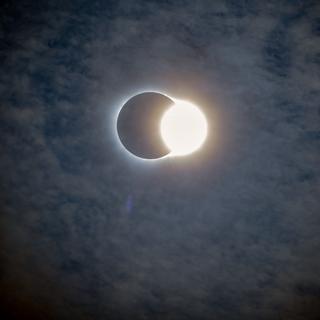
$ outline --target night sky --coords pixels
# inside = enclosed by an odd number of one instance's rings
[[[320,319],[320,1],[296,0],[252,1],[248,0],[104,1],[36,1],[2,1],[0,8],[0,317],[4,319],[193,320],[289,320]],[[116,132],[115,118],[118,110],[128,97],[140,92],[154,90],[198,104],[206,114],[211,134],[202,149],[190,156],[157,161],[138,160],[121,147]]]

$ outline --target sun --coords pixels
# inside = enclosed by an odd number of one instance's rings
[[[183,156],[192,153],[201,147],[207,136],[207,122],[205,116],[198,107],[188,101],[178,100],[175,99],[175,103],[164,113],[160,123],[160,128],[161,136],[166,145],[171,150],[169,156]]]

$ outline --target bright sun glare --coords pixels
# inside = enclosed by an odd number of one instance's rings
[[[197,150],[203,143],[207,135],[207,122],[203,114],[198,107],[186,101],[180,100],[175,100],[175,104],[165,112],[161,120],[160,129],[162,138],[167,146],[171,150],[170,156],[180,156],[189,154]]]

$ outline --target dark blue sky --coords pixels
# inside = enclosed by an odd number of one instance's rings
[[[225,319],[300,320],[320,318],[320,79],[320,6],[318,1],[251,1],[247,0],[195,1],[23,1],[2,1],[0,13],[0,210],[0,319],[198,319]],[[189,157],[149,163],[132,160],[116,140],[114,117],[122,101],[134,93],[151,89],[200,104],[206,112],[213,136],[202,151]]]

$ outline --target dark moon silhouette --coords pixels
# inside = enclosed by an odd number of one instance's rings
[[[168,154],[170,151],[163,142],[160,132],[160,123],[163,113],[175,102],[168,97],[162,94],[154,92],[144,92],[129,99],[122,108],[118,116],[117,123],[117,129],[120,140],[124,147],[133,154],[141,158],[148,159],[155,159],[160,158]]]

